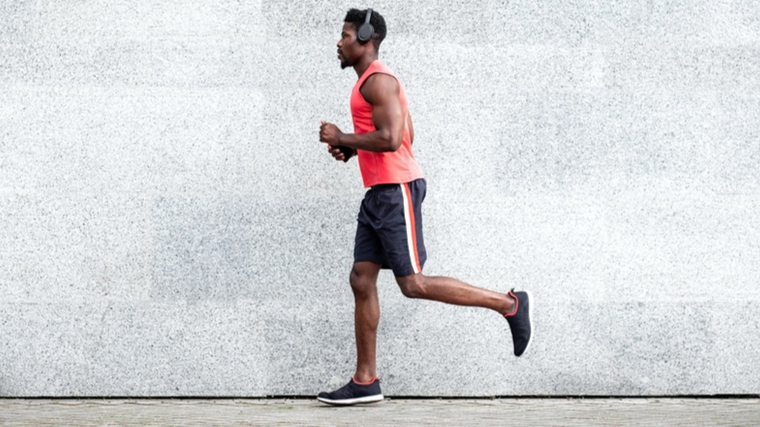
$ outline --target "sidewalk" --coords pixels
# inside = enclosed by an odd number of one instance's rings
[[[592,399],[568,399],[424,400],[390,399],[374,405],[340,408],[327,407],[313,400],[267,399],[191,400],[173,399],[68,400],[0,399],[0,423],[3,427],[20,426],[312,426],[441,426],[639,426],[760,426],[760,399],[710,399],[662,398]]]

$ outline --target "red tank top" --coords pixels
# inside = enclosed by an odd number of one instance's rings
[[[422,172],[416,161],[412,152],[411,141],[407,120],[408,110],[407,99],[403,87],[399,81],[400,92],[399,94],[402,105],[405,124],[402,145],[395,152],[374,152],[362,150],[357,150],[357,155],[364,186],[369,187],[380,184],[406,183],[423,177]],[[373,108],[362,96],[360,90],[367,78],[376,73],[381,73],[396,77],[392,70],[378,60],[375,60],[359,79],[351,92],[350,104],[355,134],[364,134],[376,131],[372,118]]]

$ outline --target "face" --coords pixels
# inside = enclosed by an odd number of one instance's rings
[[[337,45],[338,58],[341,62],[341,68],[344,69],[354,65],[358,60],[360,56],[362,45],[357,41],[356,34],[357,31],[353,24],[345,22],[343,26],[340,39]]]

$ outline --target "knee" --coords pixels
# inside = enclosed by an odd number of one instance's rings
[[[403,295],[409,298],[424,298],[426,294],[426,290],[424,278],[420,273],[416,275],[408,276],[400,278],[397,278],[397,282]]]
[[[375,283],[373,279],[370,275],[362,273],[361,271],[355,268],[352,268],[350,275],[349,281],[353,292],[356,296],[366,295],[371,292],[375,288]]]

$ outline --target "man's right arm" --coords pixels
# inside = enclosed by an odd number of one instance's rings
[[[407,126],[409,131],[410,139],[410,145],[413,144],[414,140],[414,129],[411,116],[409,112],[407,112]]]

